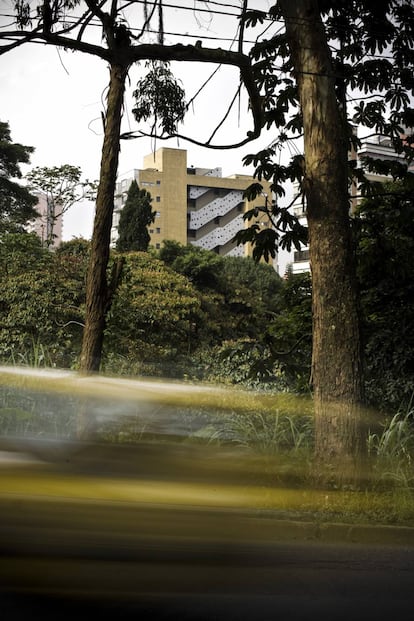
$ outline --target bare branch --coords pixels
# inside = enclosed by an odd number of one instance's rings
[[[18,40],[14,40],[14,38],[11,34],[10,36],[5,36],[4,39],[6,40],[10,39],[14,42],[7,45],[2,46],[0,49],[0,55],[4,54],[14,49],[27,42],[28,41],[24,38]]]
[[[240,84],[224,116],[221,121],[214,130],[207,142],[206,144],[209,145],[211,141],[220,128],[224,123],[228,117],[230,113],[234,103],[236,99],[240,93],[241,88],[241,84]]]
[[[143,35],[148,27],[155,12],[157,6],[157,2],[154,2],[151,11],[149,15],[144,11],[144,23],[139,34],[134,36],[131,32],[131,37],[136,40],[139,40]]]
[[[191,108],[190,107],[201,92],[207,85],[215,75],[220,69],[222,65],[218,65],[197,91],[192,97],[187,104],[187,109]]]
[[[124,140],[144,138],[152,138],[163,141],[171,138],[175,138],[186,141],[197,146],[208,147],[209,149],[222,150],[236,149],[245,145],[257,138],[252,132],[248,132],[248,137],[238,143],[221,145],[215,145],[207,142],[199,141],[184,135],[177,133],[168,136],[154,135],[152,132],[148,133],[138,129],[136,132],[125,132],[119,137]]]
[[[81,22],[82,24],[78,34],[77,39],[79,41],[81,41],[84,32],[92,20],[94,16],[95,15],[91,12],[88,16],[88,11],[86,11],[79,19],[77,23],[78,26]],[[101,3],[99,4],[99,8],[104,4],[105,0],[101,0]]]
[[[91,0],[85,0],[86,3],[91,12],[96,17],[101,21],[108,46],[111,50],[114,46],[115,42],[115,31],[114,27],[115,23],[115,18],[112,17],[112,14],[107,13],[102,10],[101,7],[104,3],[97,4]]]
[[[91,0],[85,0],[85,2],[92,14],[96,17],[101,21],[103,25],[107,25],[112,20],[109,14],[104,12],[101,8],[105,3],[105,2],[96,3]]]
[[[247,8],[247,0],[244,0],[243,2],[242,15],[241,13],[239,32],[238,47],[238,51],[241,55],[243,52],[243,42],[245,26],[245,16]]]
[[[115,19],[117,15],[118,7],[117,9],[118,1],[119,0],[112,0],[111,10],[110,11],[110,15],[112,20],[116,20]]]
[[[111,51],[106,48],[62,36],[53,33],[45,34],[37,29],[30,32],[14,31],[4,32],[0,34],[0,40],[5,39],[16,39],[15,43],[13,47],[26,43],[37,43],[42,42],[46,44],[82,52],[97,56],[107,61],[111,61]],[[10,46],[2,46],[0,49],[0,56],[10,50]]]

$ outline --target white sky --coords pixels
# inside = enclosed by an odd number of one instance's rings
[[[102,139],[101,113],[105,106],[105,91],[108,81],[108,68],[103,60],[85,54],[69,52],[40,44],[26,44],[0,57],[0,120],[9,122],[13,141],[35,147],[30,166],[22,167],[25,173],[34,166],[80,165],[84,178],[98,179]],[[239,77],[237,68],[223,67],[189,112],[180,133],[199,139],[209,135],[227,108],[237,88]],[[174,140],[158,142],[156,148],[167,146],[188,149],[188,165],[204,167],[222,167],[224,176],[236,173],[251,174],[253,169],[242,166],[242,157],[268,145],[274,136],[270,133],[238,150],[219,151],[198,147],[187,142]],[[224,31],[227,38],[235,34],[223,17],[210,20],[209,15],[174,10],[163,18],[166,32],[180,32],[198,37],[221,35]],[[94,209],[91,203],[85,202],[74,207],[65,215],[63,235],[65,240],[80,235],[90,238]],[[237,105],[215,141],[222,143],[241,141],[252,126],[247,110],[247,101],[245,97],[240,102],[240,112]],[[174,63],[172,68],[177,77],[182,79],[188,101],[214,69],[215,65]],[[153,150],[153,144],[149,138],[121,142],[119,175],[135,168],[142,168],[142,158]],[[138,129],[131,112],[133,105],[132,92],[137,80],[144,70],[142,66],[130,70],[130,86],[126,94],[122,131]],[[272,3],[268,0],[253,0],[254,7],[266,9]],[[230,45],[214,41],[203,41],[204,47]],[[11,1],[0,0],[1,13],[5,13],[5,7],[10,8]],[[179,39],[166,35],[166,44],[176,43]],[[183,38],[183,43],[195,43],[192,38]],[[181,4],[193,5],[192,0],[184,0]],[[231,2],[238,5],[239,0]]]

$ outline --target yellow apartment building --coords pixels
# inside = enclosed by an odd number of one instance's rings
[[[243,196],[243,192],[254,180],[252,176],[238,174],[223,178],[221,168],[212,169],[187,167],[187,150],[160,147],[156,152],[144,157],[142,169],[132,171],[119,180],[117,185],[112,233],[112,243],[116,243],[120,212],[124,204],[130,184],[134,178],[140,189],[146,189],[153,198],[152,207],[156,214],[155,222],[149,227],[152,247],[160,248],[164,240],[173,240],[185,244],[189,243],[215,252],[221,255],[244,256],[251,254],[251,249],[242,245],[237,247],[232,241],[236,232],[252,223],[244,223],[243,214],[249,209],[256,206],[264,206],[267,199],[271,202],[271,191],[268,183],[262,181],[263,195],[258,197],[253,201],[247,201]],[[264,228],[270,225],[263,213],[257,220]]]

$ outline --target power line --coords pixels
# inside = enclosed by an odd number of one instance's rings
[[[166,3],[164,0],[162,4],[163,8],[170,8],[178,10],[212,14],[213,15],[234,17],[239,19],[242,13],[241,7],[236,5],[231,5],[227,3],[215,2],[211,0],[193,0],[194,4],[198,3],[211,4],[224,7],[237,9],[238,13],[234,12],[215,10],[211,8],[202,8]],[[156,2],[148,2],[148,0],[134,0],[134,4],[139,4],[143,5],[145,4],[154,6]],[[15,18],[15,14],[5,13],[0,15],[2,17]],[[267,17],[265,12],[263,12],[264,19],[267,21],[276,22],[277,20]],[[118,8],[120,13],[122,11],[128,7],[127,6]],[[74,16],[70,19],[75,20],[79,19]],[[66,23],[71,24],[70,20],[65,20]],[[127,4],[131,7],[131,2]],[[98,19],[94,16],[93,20]],[[99,23],[101,25],[100,20]]]
[[[230,42],[234,42],[234,37],[215,36],[202,34],[199,32],[192,34],[178,32],[164,31],[167,36],[183,38],[194,38],[204,40]],[[163,7],[194,12],[203,12],[220,16],[224,15],[234,17],[239,19],[240,13],[232,13],[221,11],[217,11],[210,9],[193,8],[189,6],[185,6],[172,4],[166,4],[163,1]],[[68,27],[79,25],[80,17],[74,15],[65,19],[65,26]],[[102,23],[95,15],[89,22],[88,26],[98,28],[102,28]],[[241,9],[233,5],[229,5],[218,2],[212,4]],[[128,27],[132,33],[137,32],[141,32],[141,29],[137,27]],[[159,30],[145,29],[148,34],[157,34]],[[243,39],[246,44],[254,44],[258,41],[254,40]],[[10,14],[0,14],[0,17],[5,17],[12,18],[16,16]],[[134,0],[139,4],[144,4],[145,0]],[[201,2],[204,0],[194,0],[194,2]],[[154,1],[147,4],[155,5]]]
[[[236,7],[235,5],[230,5],[218,3],[215,2],[214,4],[219,4],[222,6],[239,9],[239,13],[234,13],[227,11],[220,11],[207,8],[199,8],[168,3],[163,2],[163,8],[171,8],[179,10],[185,10],[193,12],[205,13],[217,15],[222,15],[234,17],[239,17],[240,11],[240,7]],[[145,0],[135,0],[135,3],[144,5],[145,4],[154,6],[155,2],[149,2]],[[193,1],[197,3],[197,0]],[[122,10],[122,7],[119,9]]]

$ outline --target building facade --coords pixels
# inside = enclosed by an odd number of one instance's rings
[[[115,245],[118,235],[118,228],[120,213],[125,202],[130,184],[135,179],[140,189],[146,189],[152,196],[152,208],[156,213],[155,221],[149,228],[152,247],[160,248],[164,240],[172,240],[185,244],[189,243],[225,256],[245,256],[251,253],[251,249],[243,246],[236,246],[232,240],[237,232],[246,226],[243,215],[248,209],[264,206],[271,194],[269,184],[263,181],[263,195],[258,197],[253,201],[247,201],[243,196],[244,191],[255,180],[249,175],[235,175],[223,178],[221,168],[210,169],[187,167],[187,151],[182,149],[162,148],[154,153],[145,157],[143,161],[143,169],[135,170],[121,178],[117,184],[111,242]],[[263,214],[255,220],[263,227],[269,227],[268,219]]]
[[[357,152],[353,151],[349,153],[349,160],[356,160],[358,168],[362,166],[364,157],[368,157],[376,159],[404,162],[403,158],[400,154],[396,153],[389,138],[378,135],[362,142]],[[309,249],[304,245],[300,250],[292,253],[290,264],[293,273],[300,273],[310,271],[309,256]],[[302,196],[299,196],[298,187],[293,189],[298,195],[292,206],[293,212],[306,226],[306,207]],[[357,182],[352,182],[350,188],[350,213],[354,211],[359,202]],[[389,176],[372,173],[366,173],[367,180],[384,183],[393,179]],[[412,163],[408,170],[414,171],[414,166]]]
[[[38,201],[34,208],[39,213],[39,217],[29,224],[28,228],[29,232],[35,232],[41,240],[43,245],[53,248],[59,246],[62,241],[62,237],[63,219],[61,207],[51,205],[49,200],[45,193],[31,191],[36,196]]]

